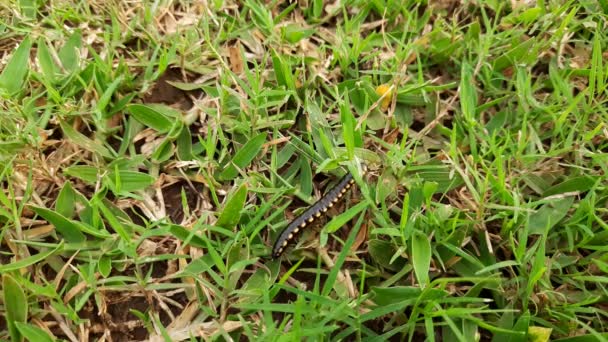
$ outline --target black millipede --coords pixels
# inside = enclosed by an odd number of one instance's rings
[[[319,200],[311,206],[303,213],[292,221],[281,233],[275,242],[272,251],[272,258],[279,258],[287,246],[292,240],[301,230],[328,211],[335,204],[339,201],[351,186],[355,183],[352,174],[349,173],[340,180],[338,184]],[[363,175],[366,171],[365,167],[363,169]]]

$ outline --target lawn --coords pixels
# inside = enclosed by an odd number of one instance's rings
[[[4,0],[0,10],[0,341],[193,341],[197,340],[324,341],[408,341],[579,342],[608,340],[608,1],[408,1],[404,0],[198,1]]]

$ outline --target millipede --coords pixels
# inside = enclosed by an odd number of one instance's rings
[[[340,200],[344,195],[355,183],[355,181],[352,174],[348,173],[342,178],[336,186],[303,213],[296,218],[283,230],[274,244],[272,251],[272,257],[276,258],[280,257],[288,245],[298,234],[302,230],[324,214]],[[363,167],[362,177],[366,173],[367,169]]]

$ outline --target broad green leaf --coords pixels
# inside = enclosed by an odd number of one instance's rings
[[[199,89],[204,89],[202,88],[206,85],[203,83],[193,83],[189,82],[171,81],[167,81],[169,80],[165,81],[165,82],[178,89],[186,91],[191,91]]]
[[[161,107],[157,110],[162,113],[168,117],[172,118],[173,123],[170,130],[167,134],[167,139],[173,141],[177,139],[181,133],[184,126],[184,122],[175,115],[171,115],[172,108],[168,107]],[[156,108],[159,106],[155,106],[151,108]]]
[[[549,230],[553,227],[566,216],[574,201],[573,195],[565,198],[558,199],[549,203],[544,204],[538,211],[530,215],[529,222],[529,234],[543,234],[548,228]]]
[[[223,181],[235,179],[239,173],[239,169],[242,169],[249,165],[249,164],[255,157],[258,154],[266,140],[266,133],[263,133],[256,136],[251,139],[237,152],[233,158],[222,172],[218,176],[219,180]]]
[[[168,117],[156,109],[146,105],[138,104],[132,104],[127,106],[127,111],[138,121],[146,126],[151,128],[162,133],[167,133],[171,129],[173,125],[172,118]]]
[[[277,303],[269,303],[267,304],[257,303],[252,305],[246,304],[239,304],[233,305],[234,308],[238,308],[244,310],[264,311],[275,312],[293,313],[296,306],[292,303],[285,304]],[[309,307],[304,308],[302,312],[309,315],[319,314],[312,306],[307,306]]]
[[[474,87],[475,83],[473,79],[474,75],[473,68],[466,62],[462,64],[461,73],[460,94],[461,92],[460,101],[462,114],[467,124],[474,124],[476,121],[476,111],[478,99],[475,86]]]
[[[408,301],[400,301],[377,307],[371,310],[366,312],[359,317],[359,320],[363,322],[371,320],[397,312],[402,312],[404,308],[412,304]]]
[[[52,83],[57,79],[59,69],[55,63],[49,48],[42,36],[37,42],[37,56],[43,76]]]
[[[132,100],[136,95],[136,93],[130,93],[122,97],[114,103],[110,110],[106,113],[105,117],[108,118],[117,113],[124,110],[124,109]]]
[[[111,210],[107,208],[103,202],[99,201],[97,205],[103,215],[106,219],[110,226],[125,242],[129,242],[131,239],[131,233],[127,226],[123,225],[121,221],[117,218]]]
[[[435,191],[435,193],[445,193],[464,184],[462,177],[458,173],[454,173],[452,169],[441,163],[437,160],[431,160],[425,164],[409,166],[406,176],[414,178],[418,177],[427,182],[435,182],[438,186]]]
[[[335,263],[329,272],[323,286],[322,295],[327,297],[332,289],[341,297],[348,297],[348,292],[343,283],[341,282],[337,282],[339,273],[346,260],[347,256],[351,254],[351,250],[359,231],[360,230],[365,216],[361,214],[349,233],[347,240],[345,241],[339,254],[335,261]]]
[[[377,110],[372,110],[368,116],[366,122],[367,127],[372,130],[377,131],[383,129],[387,124],[387,116],[382,113],[381,111]],[[397,107],[396,114],[400,113],[399,112],[399,108],[401,107]],[[397,119],[401,117],[401,116],[394,115]]]
[[[262,31],[263,34],[268,36],[272,33],[274,26],[273,14],[270,9],[262,3],[257,1],[247,0],[243,2],[246,7],[250,12],[250,19],[253,24]]]
[[[597,89],[599,93],[606,90],[605,85],[606,79],[604,76],[604,72],[605,68],[603,64],[605,59],[604,54],[604,50],[602,46],[605,40],[603,33],[603,28],[597,27],[594,35],[593,44],[592,61],[590,69],[588,94],[595,94]],[[589,104],[593,105],[594,103],[593,99],[597,96],[589,96]],[[608,6],[608,2],[604,1]]]
[[[106,278],[110,275],[112,268],[112,260],[111,256],[103,255],[99,261],[98,265],[98,269],[101,275],[105,278]]]
[[[487,130],[490,135],[494,134],[498,132],[502,129],[504,128],[508,118],[508,114],[509,112],[505,110],[504,110],[497,113],[487,122],[486,127]]]
[[[365,200],[359,203],[353,207],[350,208],[343,213],[334,217],[326,226],[327,233],[332,233],[336,231],[342,227],[354,217],[359,213],[365,210],[369,205],[369,201]]]
[[[131,217],[121,209],[118,207],[111,201],[104,197],[102,201],[105,207],[112,212],[112,214],[123,222],[127,223],[128,224],[132,223]]]
[[[38,5],[42,3],[36,0],[19,0],[19,8],[21,12],[22,15],[26,18],[30,20],[36,19],[37,9],[38,9]]]
[[[185,161],[189,161],[194,159],[192,152],[192,139],[189,127],[185,125],[183,125],[180,133],[177,139],[177,155],[180,160]]]
[[[57,251],[63,248],[63,242],[60,242],[54,249],[41,253],[19,260],[19,261],[4,265],[0,265],[0,273],[3,273],[21,269],[35,264],[40,262],[46,259]]]
[[[399,256],[394,260],[392,260],[396,251],[395,246],[389,242],[384,240],[375,239],[371,239],[368,243],[368,248],[370,255],[374,261],[378,263],[383,267],[387,268],[394,271],[398,271],[408,266],[405,259]]]
[[[355,120],[352,112],[350,109],[350,103],[348,93],[344,93],[344,98],[340,106],[340,112],[342,127],[342,133],[349,159],[354,159],[355,137]]]
[[[526,59],[525,57],[532,58],[530,57],[536,58],[535,52],[542,48],[537,39],[531,38],[532,39],[522,40],[520,44],[516,45],[510,50],[496,58],[493,63],[492,70],[495,70],[495,72],[500,72],[506,68],[510,66],[515,65],[521,63]]]
[[[109,182],[108,184],[112,190],[117,190],[114,192],[131,192],[145,189],[149,186],[155,182],[155,178],[145,173],[140,172],[136,171],[124,170],[118,170],[118,172],[114,171],[108,173],[105,179]]]
[[[377,182],[376,195],[375,199],[376,203],[383,203],[388,196],[396,196],[395,190],[397,186],[397,180],[390,169],[388,170],[384,170],[380,175]]]
[[[276,159],[276,168],[279,169],[284,167],[294,154],[296,151],[296,146],[293,144],[288,143],[283,146],[283,147],[278,153]]]
[[[278,85],[286,88],[292,90],[296,89],[294,80],[294,76],[292,73],[292,68],[288,61],[283,58],[272,48],[271,53],[274,72]]]
[[[65,136],[73,143],[89,151],[97,153],[104,157],[110,159],[114,157],[100,142],[94,141],[90,139],[81,133],[77,131],[69,124],[61,120],[60,125]]]
[[[64,237],[66,241],[73,243],[77,243],[84,242],[86,239],[85,235],[82,232],[80,224],[77,222],[69,219],[58,213],[48,209],[40,207],[36,207],[32,206],[31,209],[51,224],[55,226],[56,230]]]
[[[282,35],[286,41],[293,44],[297,42],[314,34],[316,30],[312,29],[306,29],[296,24],[290,24],[281,28]]]
[[[585,192],[591,189],[597,181],[597,177],[583,176],[568,179],[565,181],[556,185],[552,186],[544,191],[542,195],[544,197],[571,192],[577,191],[578,192]]]
[[[238,303],[257,303],[259,298],[263,296],[263,295],[270,285],[270,278],[269,273],[265,270],[258,268],[254,272],[244,283],[240,289],[249,295],[242,296]]]
[[[155,178],[145,173],[128,170],[114,170],[105,173],[104,184],[108,185],[114,192],[118,192],[122,191],[127,192],[131,192],[144,189],[154,183]],[[104,174],[104,170],[92,166],[82,165],[77,165],[66,168],[64,171],[65,174],[71,176],[76,177],[92,185],[97,183],[101,174]]]
[[[96,167],[84,165],[75,165],[64,169],[64,174],[70,176],[78,178],[90,184],[95,184],[98,180],[99,173],[100,169]]]
[[[64,185],[57,198],[55,205],[55,210],[61,215],[67,218],[71,218],[73,216],[75,208],[75,192],[72,186],[70,181],[65,181]]]
[[[11,156],[17,154],[26,144],[22,141],[18,141],[16,138],[15,140],[7,141],[0,141],[0,156],[3,160],[6,157]],[[3,153],[6,156],[2,156]]]
[[[28,35],[20,44],[4,68],[4,69],[0,75],[0,89],[4,89],[8,95],[13,95],[23,88],[23,84],[28,71],[29,71],[29,57],[32,44]]]
[[[539,7],[533,7],[526,10],[517,17],[517,20],[523,22],[527,25],[531,24],[533,22],[537,21],[538,18],[543,14],[544,10]]]
[[[313,17],[316,19],[320,18],[323,13],[324,4],[323,0],[312,0],[312,5],[310,9],[310,13],[311,12]]]
[[[97,102],[96,107],[96,111],[105,115],[106,111],[105,110],[119,85],[123,82],[124,75],[121,75],[114,80],[112,82],[105,90],[102,95]]]
[[[426,204],[430,206],[430,202],[432,198],[433,194],[435,194],[437,190],[438,186],[438,183],[434,182],[424,182],[422,189],[422,191]]]
[[[156,149],[150,156],[154,163],[162,163],[169,160],[173,156],[174,152],[174,147],[169,137],[166,137],[160,144]]]
[[[2,290],[3,288],[4,309],[7,323],[12,341],[23,341],[23,337],[17,328],[15,323],[19,322],[26,323],[28,312],[28,303],[24,292],[21,288],[19,283],[9,274],[3,274],[3,283]]]
[[[182,241],[192,246],[200,248],[206,248],[206,244],[204,240],[194,232],[187,229],[182,226],[176,225],[170,225],[170,233]]]
[[[446,297],[450,294],[446,291],[439,289],[430,288],[424,291],[421,287],[408,286],[396,286],[392,287],[372,287],[371,293],[374,293],[373,300],[377,305],[388,305],[397,302],[412,300],[416,301],[422,298],[423,295],[425,300],[438,300]]]
[[[64,68],[72,73],[78,69],[80,60],[80,49],[82,46],[82,36],[80,30],[76,30],[70,37],[59,52],[58,56]]]
[[[239,221],[241,216],[241,212],[244,206],[247,196],[247,187],[246,183],[242,183],[232,194],[230,194],[218,219],[215,225],[221,227],[228,229],[232,229]]]
[[[312,170],[308,161],[309,160],[301,159],[300,162],[300,175],[299,179],[300,185],[300,191],[303,195],[308,196],[312,196],[313,186],[313,179]]]
[[[413,236],[412,243],[412,262],[415,274],[417,279],[421,286],[421,287],[425,287],[429,282],[429,273],[431,258],[431,248],[430,241],[428,236],[420,232],[416,232]]]
[[[519,317],[517,321],[510,330],[512,332],[498,332],[493,336],[492,342],[525,342],[529,340],[527,336],[530,322],[530,314],[526,311]]]
[[[45,342],[52,342],[56,340],[51,337],[45,331],[33,325],[19,322],[15,322],[15,325],[23,337],[25,337],[28,341]]]
[[[517,334],[512,328],[514,324],[514,312],[508,309],[512,309],[510,304],[509,306],[505,308],[506,310],[495,323],[496,327],[510,332],[501,332],[495,333],[492,338],[491,342],[510,342],[511,337],[516,336],[520,336],[525,337],[528,333],[521,334]]]
[[[515,266],[519,266],[520,264],[518,261],[514,260],[507,260],[499,262],[498,262],[485,267],[475,272],[475,275],[479,275],[503,268]]]

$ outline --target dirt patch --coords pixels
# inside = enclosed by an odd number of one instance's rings
[[[180,89],[169,83],[172,82],[188,82],[189,80],[187,75],[183,74],[177,69],[168,69],[164,74],[160,76],[148,93],[143,97],[142,101],[145,103],[163,103],[177,109],[185,111],[193,107],[193,102],[190,96],[196,96],[200,95],[200,91],[196,90],[189,92]]]

